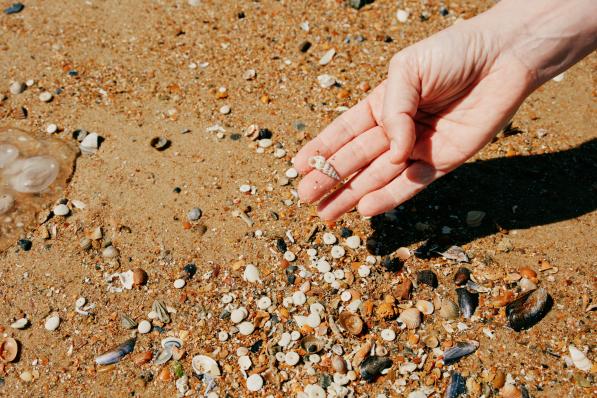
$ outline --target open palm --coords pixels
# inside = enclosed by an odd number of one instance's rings
[[[370,95],[337,118],[314,139],[304,146],[295,158],[295,166],[305,176],[301,181],[298,189],[301,200],[310,204],[326,196],[319,205],[318,212],[323,219],[335,219],[356,206],[361,215],[372,216],[391,209],[409,199],[435,180],[453,170],[475,154],[506,124],[530,91],[532,75],[513,54],[502,50],[499,36],[486,37],[477,26],[463,22],[443,31],[396,54],[390,64],[388,79],[374,89]],[[337,188],[337,181],[308,166],[308,159],[315,155],[325,156],[345,182]]]

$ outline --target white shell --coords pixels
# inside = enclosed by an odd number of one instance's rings
[[[260,274],[259,270],[255,265],[251,264],[247,264],[244,271],[243,278],[244,280],[248,282],[253,283],[260,281]]]
[[[55,331],[58,327],[60,323],[60,317],[56,315],[52,315],[46,319],[44,326],[46,330],[51,331]]]
[[[242,370],[247,370],[252,366],[252,362],[249,356],[243,355],[238,358],[238,362],[239,366]]]
[[[100,138],[98,134],[94,133],[89,133],[83,140],[80,144],[79,146],[82,153],[87,154],[91,154],[96,153],[99,147],[99,140]]]
[[[334,179],[338,181],[340,180],[340,176],[332,165],[323,156],[317,155],[309,158],[308,162],[309,166],[318,170],[329,177]]]
[[[396,334],[394,331],[394,330],[387,328],[389,329],[383,329],[380,333],[380,337],[385,341],[391,341],[395,340],[396,336]]]
[[[241,323],[237,326],[240,334],[246,336],[252,334],[255,329],[255,328],[254,324],[248,321],[246,321]]]
[[[7,213],[13,209],[14,205],[14,199],[10,194],[6,193],[0,193],[0,215]]]
[[[405,324],[407,328],[412,329],[416,329],[420,325],[421,321],[421,312],[416,308],[409,308],[400,313],[399,320]]]
[[[576,367],[580,370],[587,372],[591,370],[592,365],[591,361],[587,358],[583,352],[579,350],[574,346],[570,345],[569,350],[572,361]]]
[[[423,314],[428,315],[432,314],[434,311],[434,306],[432,302],[424,300],[418,300],[415,305],[416,308],[423,313]]]
[[[44,155],[32,157],[25,159],[20,159],[11,163],[4,173],[8,178],[9,183],[14,190],[21,193],[38,193],[49,187],[55,180],[59,172],[59,163],[51,156]]]
[[[18,158],[19,152],[18,148],[12,145],[8,144],[0,144],[0,168],[3,168]]]
[[[247,389],[252,392],[255,392],[261,390],[263,386],[263,381],[262,377],[258,374],[254,374],[250,376],[249,376],[246,381]]]
[[[248,312],[246,308],[244,307],[239,307],[239,308],[232,310],[230,316],[230,320],[235,324],[237,324],[241,322],[248,316]]]
[[[21,318],[11,324],[11,328],[18,329],[23,329],[28,325],[29,321],[27,318]]]
[[[132,270],[128,270],[130,271],[123,272],[118,274],[119,279],[123,287],[129,290],[132,289],[134,280],[134,274]]]
[[[217,362],[213,359],[205,355],[197,355],[192,358],[192,367],[197,375],[207,374],[213,377],[217,377],[221,375],[221,373]]]

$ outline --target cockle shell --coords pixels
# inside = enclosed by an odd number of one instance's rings
[[[21,193],[37,193],[41,192],[50,186],[54,181],[58,175],[59,171],[59,162],[51,156],[43,155],[41,156],[36,156],[24,159],[19,159],[11,163],[4,172],[5,177],[7,177],[9,183],[14,190]]]
[[[136,343],[136,338],[132,338],[127,340],[123,343],[101,355],[95,358],[96,364],[101,365],[107,365],[119,362],[122,358],[133,351]]]
[[[425,300],[418,300],[415,305],[416,308],[422,313],[426,315],[431,315],[434,311],[434,306],[432,302]]]
[[[456,319],[459,315],[460,311],[458,305],[453,301],[449,299],[443,299],[441,303],[441,307],[439,311],[440,316],[441,316],[446,319],[451,320]]]
[[[18,354],[19,348],[18,342],[14,338],[6,337],[0,344],[0,361],[5,362],[11,362],[15,360]]]
[[[399,317],[400,321],[405,324],[408,329],[416,329],[421,323],[421,312],[416,308],[408,308],[401,313]]]
[[[334,179],[338,181],[341,179],[339,175],[331,163],[326,160],[323,156],[317,155],[318,156],[313,156],[309,158],[308,162],[309,166],[314,168],[318,170],[329,177]]]
[[[0,169],[4,168],[17,159],[19,155],[19,150],[15,146],[8,144],[0,144]]]
[[[14,201],[15,203],[13,196],[7,193],[4,193],[0,192],[0,215],[7,213],[12,210],[14,206]]]
[[[192,367],[197,375],[202,375],[206,374],[212,377],[217,377],[221,375],[221,371],[220,370],[217,362],[213,359],[208,356],[204,355],[197,355],[192,358]]]
[[[592,364],[590,360],[586,357],[584,353],[575,347],[571,345],[569,347],[570,356],[576,368],[582,371],[587,372],[591,370]]]

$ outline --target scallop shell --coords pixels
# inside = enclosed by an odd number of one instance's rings
[[[46,155],[36,156],[25,159],[20,159],[11,163],[4,173],[9,183],[14,190],[21,193],[37,193],[41,192],[50,186],[55,180],[59,172],[59,164],[57,160],[50,156]]]
[[[15,200],[14,200],[13,196],[7,193],[0,193],[0,215],[7,213],[13,209]]]
[[[121,326],[125,329],[135,329],[137,326],[137,322],[135,321],[127,315],[123,314],[122,316],[121,314]]]
[[[339,175],[331,163],[326,160],[323,156],[318,155],[309,158],[308,162],[309,166],[313,168],[318,170],[329,177],[334,179],[340,182],[340,177]]]
[[[416,329],[421,323],[421,312],[416,308],[409,308],[400,313],[399,320],[405,324],[407,328],[412,329]]]
[[[101,365],[106,365],[113,364],[118,362],[125,356],[133,351],[136,343],[136,338],[132,338],[127,340],[123,343],[101,355],[95,358],[96,364]]]
[[[515,300],[506,306],[506,314],[508,321],[510,327],[516,331],[527,329],[531,327],[541,320],[547,313],[551,306],[551,298],[545,289],[540,288],[525,293],[521,295]]]
[[[301,347],[309,354],[314,354],[319,352],[323,349],[325,345],[324,341],[319,339],[312,335],[309,335],[304,337],[301,341]]]
[[[345,311],[340,314],[338,322],[340,326],[350,333],[354,335],[358,335],[363,331],[364,323],[360,317],[356,314],[351,312]]]
[[[200,376],[206,374],[212,377],[219,377],[221,374],[218,363],[210,357],[205,355],[197,355],[192,358],[192,367],[195,373]]]
[[[441,303],[441,307],[439,311],[440,316],[441,316],[446,319],[451,320],[455,319],[459,316],[460,312],[458,305],[453,301],[449,299],[444,299]]]
[[[156,313],[159,320],[164,323],[168,323],[170,322],[170,318],[165,304],[159,300],[155,300],[152,305],[152,311]]]
[[[444,356],[443,361],[445,365],[449,365],[455,363],[465,356],[471,354],[477,350],[479,346],[479,342],[473,340],[465,342],[459,342],[454,346],[444,352]]]
[[[13,145],[9,144],[0,144],[0,169],[7,166],[18,158],[19,152],[18,148]]]
[[[458,288],[456,290],[458,297],[458,302],[461,311],[463,315],[467,319],[472,317],[479,303],[479,293],[472,293],[465,288]]]
[[[422,313],[426,315],[431,315],[434,311],[434,306],[432,302],[425,300],[418,300],[415,305],[416,308]]]
[[[18,354],[19,350],[19,346],[17,341],[13,338],[7,337],[0,344],[0,361],[5,362],[11,362],[15,360]]]
[[[387,357],[371,356],[364,360],[360,367],[361,377],[366,381],[370,383],[374,382],[379,376],[385,373],[385,371],[391,367],[393,363],[392,360]]]
[[[583,352],[579,350],[570,344],[569,348],[570,356],[576,368],[582,371],[587,372],[591,370],[592,366],[591,361],[587,358]]]

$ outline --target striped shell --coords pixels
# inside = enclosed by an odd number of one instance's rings
[[[422,313],[426,315],[431,315],[434,311],[434,306],[432,302],[424,300],[418,300],[415,305],[416,308]]]
[[[441,316],[446,319],[451,320],[458,318],[460,311],[458,305],[453,301],[449,299],[444,299],[441,303],[441,307],[439,311],[440,316]]]
[[[331,164],[331,163],[326,160],[323,156],[317,155],[309,158],[308,162],[309,166],[314,168],[318,170],[329,177],[339,181],[340,180],[340,176]]]
[[[408,329],[416,329],[421,323],[421,312],[416,308],[409,308],[400,313],[399,320],[405,324]]]

